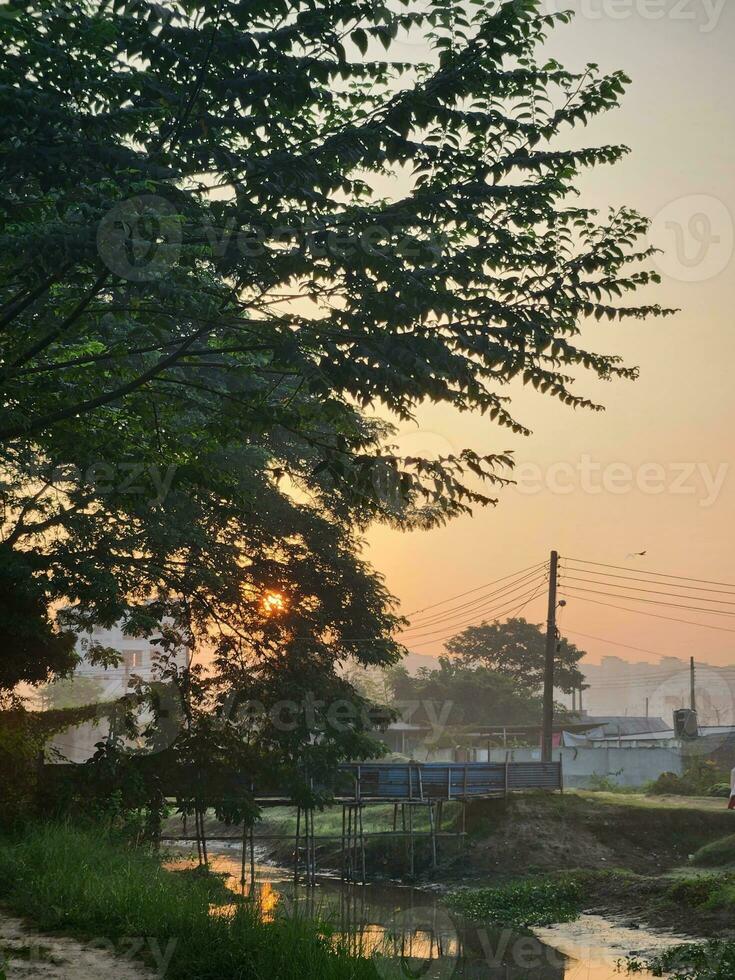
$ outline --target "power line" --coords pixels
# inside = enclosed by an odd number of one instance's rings
[[[510,594],[500,604],[500,605],[485,611],[483,615],[488,616],[492,615],[498,610],[508,605]],[[464,620],[463,622],[455,626],[452,636],[466,627],[474,625],[474,621],[470,621]],[[512,604],[519,602],[527,596],[531,596],[534,590],[532,586],[528,591],[521,596],[516,596],[510,600]],[[419,633],[418,637],[430,635],[441,632],[449,627],[447,623],[435,630],[427,632]],[[411,636],[408,641],[412,641]],[[542,581],[541,585],[546,584]]]
[[[671,578],[686,581],[700,582],[704,584],[719,585],[735,589],[735,583],[723,582],[699,579],[694,577],[684,576],[658,572],[649,571],[641,569],[636,570],[644,574],[666,578]],[[631,571],[627,566],[619,566],[599,562],[595,562],[564,555],[565,559],[584,564],[591,565],[625,571]]]
[[[545,573],[538,572],[522,579],[475,602],[468,603],[463,606],[438,614],[405,629],[404,633],[434,625],[439,622],[457,617],[462,618],[473,616],[482,611],[489,601],[491,605],[496,601],[497,597],[509,595],[521,588],[527,587],[540,579],[545,580]]]
[[[511,582],[499,589],[470,601],[451,608],[445,611],[431,614],[426,619],[422,618],[415,626],[408,627],[408,629],[416,628],[427,625],[432,621],[441,619],[453,615],[463,609],[469,609],[485,603],[490,599],[511,589],[516,585],[520,585],[535,580],[541,576],[545,575],[545,569],[539,569]]]
[[[653,600],[641,598],[635,596],[596,590],[586,589],[580,586],[572,586],[576,590],[590,594],[608,596],[615,598],[622,598],[627,601],[635,601],[641,603],[652,604],[669,607],[680,608],[690,611],[700,611],[710,615],[729,616],[735,616],[735,611],[706,609],[702,607],[685,605],[678,603],[671,603],[660,600]]]
[[[623,648],[630,649],[638,652],[642,652],[657,656],[666,657],[670,656],[670,654],[626,644],[611,640],[610,639],[571,630],[567,630],[564,632],[574,635],[583,637],[587,639],[591,639],[606,643]],[[709,666],[703,664],[700,666]]]
[[[573,576],[562,575],[563,581],[572,581],[583,582],[588,584],[603,585],[628,591],[667,596],[673,598],[690,599],[694,601],[708,601],[706,602],[728,605],[735,605],[735,601],[712,599],[702,597],[678,594],[664,591],[625,586],[617,583],[612,583]],[[715,609],[711,612],[717,612]]]
[[[647,584],[656,584],[667,585],[671,588],[681,589],[686,588],[693,590],[718,594],[723,594],[735,596],[735,592],[730,591],[697,587],[689,584],[679,585],[673,583],[658,582],[654,579],[641,578],[635,576],[617,575],[613,573],[605,572],[599,572],[592,569],[580,568],[573,566],[568,566],[565,561],[564,567],[572,571],[584,572],[590,575],[602,576],[606,578],[613,578],[643,582]]]
[[[538,587],[533,595],[532,595],[521,604],[511,608],[505,612],[499,612],[496,617],[497,618],[501,615],[518,615],[536,598],[541,594],[541,587]],[[456,631],[446,635],[446,636],[438,638],[434,640],[425,640],[415,644],[413,643],[410,645],[420,647],[432,643],[441,642],[446,639],[450,639],[456,635]]]
[[[613,604],[607,603],[577,595],[571,591],[570,595],[582,601],[608,607],[663,620],[697,626],[718,631],[735,633],[735,629],[694,621],[685,620],[681,619],[648,612],[642,610],[623,607]]]
[[[482,590],[503,581],[520,576],[530,571],[539,569],[548,563],[544,561],[499,578],[486,583],[480,586],[440,601],[405,614],[407,618],[424,612],[427,610],[446,604],[455,600]]]

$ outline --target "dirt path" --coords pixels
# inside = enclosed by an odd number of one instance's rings
[[[5,977],[9,980],[35,980],[40,977],[46,980],[97,980],[108,977],[118,980],[152,980],[157,976],[130,958],[130,945],[120,944],[119,951],[122,955],[115,955],[109,942],[102,940],[96,942],[84,943],[68,938],[44,935],[34,930],[21,920],[1,913],[0,918],[0,978]]]
[[[650,796],[636,793],[626,794],[573,790],[568,792],[588,800],[609,804],[622,805],[650,810],[657,809],[699,810],[709,812],[725,812],[727,808],[727,800],[722,798],[663,795]],[[733,821],[733,828],[735,832],[735,815]]]

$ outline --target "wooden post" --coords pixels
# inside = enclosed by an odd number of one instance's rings
[[[693,655],[690,659],[690,707],[693,712],[696,711],[695,673],[695,659]]]

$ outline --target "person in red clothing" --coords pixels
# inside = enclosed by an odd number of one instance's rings
[[[728,809],[735,810],[735,768],[732,769],[731,776],[731,789],[728,806]]]

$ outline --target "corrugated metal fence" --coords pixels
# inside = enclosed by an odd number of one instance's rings
[[[561,761],[549,762],[469,763],[353,763],[340,765],[340,771],[353,776],[355,800],[417,801],[426,800],[462,800],[505,795],[508,791],[534,789],[560,790],[564,787]]]

